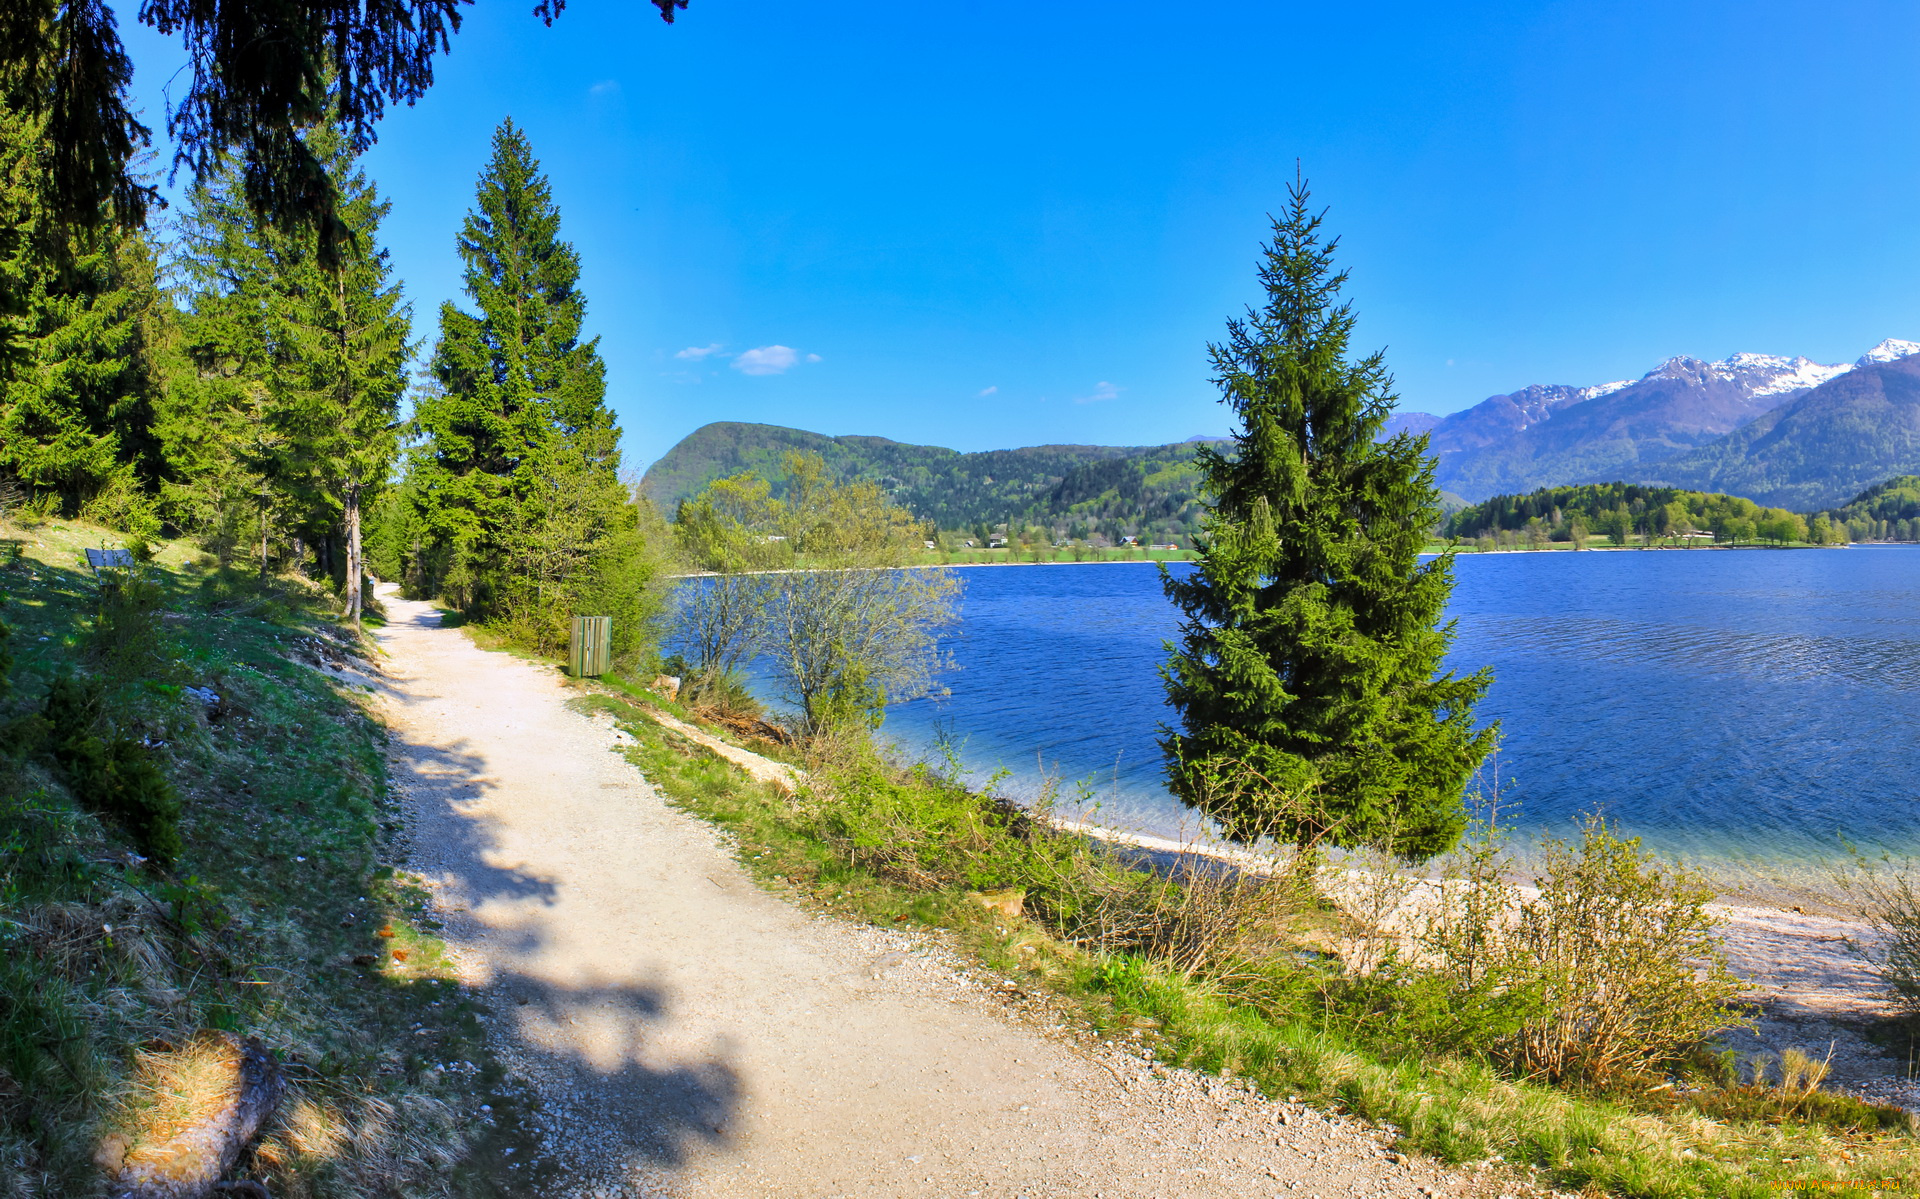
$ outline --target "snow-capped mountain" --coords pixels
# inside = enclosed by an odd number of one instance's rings
[[[1824,364],[1805,358],[1740,352],[1715,362],[1682,355],[1664,361],[1640,378],[1590,386],[1532,385],[1439,419],[1431,431],[1431,447],[1439,461],[1439,485],[1470,499],[1576,481],[1629,474],[1723,435],[1859,367],[1894,361],[1920,352],[1920,342],[1888,338],[1851,364]]]
[[[1920,353],[1920,342],[1890,338],[1881,342],[1859,358],[1854,365],[1860,366],[1893,361]]]

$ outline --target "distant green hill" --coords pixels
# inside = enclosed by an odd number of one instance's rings
[[[1055,445],[969,453],[866,436],[830,436],[778,426],[719,421],[696,429],[648,469],[641,490],[666,514],[713,479],[751,469],[769,479],[777,496],[785,486],[784,457],[793,450],[819,452],[837,477],[876,479],[908,510],[943,529],[972,531],[1012,523],[1049,529],[1060,537],[1171,540],[1198,527],[1197,473],[1192,464],[1193,442],[1149,447]]]

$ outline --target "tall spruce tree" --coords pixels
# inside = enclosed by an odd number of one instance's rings
[[[127,526],[149,522],[146,497],[160,466],[151,405],[154,377],[148,343],[160,302],[152,247],[139,231],[104,222],[73,230],[52,218],[53,170],[45,138],[46,118],[20,103],[21,88],[0,86],[0,469],[24,485],[32,497],[72,514],[84,510],[92,517]]]
[[[28,310],[0,408],[0,463],[34,494],[70,514],[81,513],[112,524],[137,526],[149,521],[147,496],[161,468],[152,407],[154,380],[147,342],[158,301],[152,250],[141,233],[105,229],[74,234],[61,263],[44,262],[25,293]]]
[[[1196,455],[1212,508],[1192,575],[1163,577],[1166,592],[1184,614],[1179,642],[1162,673],[1181,726],[1163,739],[1173,788],[1235,837],[1378,846],[1417,859],[1449,849],[1465,828],[1463,788],[1495,742],[1495,728],[1474,728],[1473,709],[1491,680],[1487,670],[1465,677],[1438,672],[1454,628],[1441,620],[1453,581],[1450,555],[1421,565],[1417,557],[1440,512],[1424,435],[1379,438],[1396,401],[1381,353],[1349,361],[1352,307],[1337,298],[1348,276],[1332,266],[1336,241],[1323,242],[1304,181],[1294,187],[1259,270],[1267,303],[1228,324],[1227,341],[1209,347],[1216,382],[1240,423],[1224,453],[1205,446]]]
[[[276,350],[269,326],[275,278],[291,249],[280,232],[264,226],[250,210],[233,175],[226,172],[195,188],[180,228],[175,266],[185,303],[170,347],[174,358],[159,416],[168,470],[161,492],[163,513],[200,537],[224,559],[255,543],[261,545],[260,569],[268,570],[270,530],[283,524],[287,511],[284,440],[276,422],[277,402],[270,385],[276,369]]]
[[[433,544],[403,562],[407,574],[474,617],[506,621],[544,650],[563,634],[565,618],[587,600],[617,613],[617,641],[640,633],[641,599],[649,573],[637,512],[619,478],[618,430],[605,401],[605,370],[596,339],[581,340],[585,308],[578,254],[559,236],[560,214],[524,134],[509,121],[501,123],[458,242],[467,293],[479,310],[476,316],[449,302],[441,308],[440,337],[430,366],[434,384],[415,404],[416,447],[406,489]]]
[[[358,626],[363,606],[363,514],[370,499],[383,487],[397,452],[396,420],[411,352],[411,311],[391,275],[388,252],[379,243],[379,227],[390,208],[357,164],[350,143],[337,128],[322,127],[305,138],[336,191],[338,216],[351,241],[331,262],[313,233],[296,238],[298,250],[283,259],[268,309],[268,326],[278,347],[271,387],[278,400],[276,416],[293,451],[286,473],[291,491],[304,503],[304,528],[323,556],[321,565],[340,576],[347,619]],[[344,561],[332,563],[331,547],[338,543]]]
[[[340,576],[348,617],[358,621],[361,604],[360,512],[385,480],[397,451],[395,425],[410,347],[411,318],[378,237],[387,209],[338,130],[321,126],[303,135],[334,186],[351,244],[330,260],[315,231],[282,229],[255,214],[232,173],[196,190],[183,234],[182,268],[191,301],[180,342],[190,368],[175,376],[161,422],[174,477],[168,495],[170,513],[219,544],[258,539],[261,571],[275,563],[274,545],[311,547],[322,570]]]

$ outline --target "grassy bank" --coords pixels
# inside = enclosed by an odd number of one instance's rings
[[[368,650],[333,621],[331,599],[314,584],[223,571],[182,544],[162,545],[137,587],[106,604],[81,550],[120,543],[112,533],[82,525],[50,522],[3,530],[21,554],[0,572],[14,657],[0,761],[0,1119],[0,1195],[77,1197],[106,1193],[98,1156],[136,1158],[167,1139],[206,1097],[194,1089],[211,1030],[258,1038],[280,1061],[289,1085],[278,1112],[235,1176],[263,1181],[275,1196],[495,1194],[490,1155],[515,1141],[511,1118],[491,1123],[477,1110],[498,1074],[485,1057],[477,1018],[453,980],[421,888],[390,863],[397,816],[365,682],[333,669]],[[82,734],[119,766],[117,792],[70,749]],[[47,701],[61,678],[82,703],[62,716]]]
[[[1419,977],[1401,973],[1388,991],[1356,984],[1325,951],[1342,918],[1322,904],[1266,900],[1189,878],[1179,888],[1079,839],[1058,836],[923,769],[899,771],[858,752],[811,762],[817,785],[797,801],[785,800],[644,717],[642,697],[598,695],[587,701],[611,711],[636,741],[632,758],[679,806],[730,831],[745,865],[773,890],[849,918],[932,929],[993,971],[1055,996],[1102,1035],[1148,1043],[1163,1061],[1252,1079],[1269,1094],[1300,1097],[1388,1125],[1405,1145],[1456,1163],[1503,1161],[1498,1169],[1563,1188],[1637,1196],[1757,1196],[1791,1193],[1792,1185],[1883,1180],[1920,1184],[1920,1156],[1902,1115],[1782,1080],[1733,1077],[1724,1061],[1702,1054],[1665,1084],[1596,1089],[1528,1082],[1471,1047],[1479,1014],[1418,1000]],[[1264,957],[1233,941],[1249,932],[1268,949]],[[1012,893],[1019,893],[1025,916],[1003,915]],[[999,901],[999,912],[976,901],[981,893]]]

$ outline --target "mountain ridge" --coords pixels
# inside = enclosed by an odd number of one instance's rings
[[[1772,410],[1853,371],[1920,353],[1920,343],[1888,338],[1850,364],[1821,364],[1805,357],[1741,352],[1713,362],[1685,355],[1668,358],[1639,378],[1582,387],[1536,383],[1445,416],[1408,412],[1402,418],[1432,420],[1431,447],[1437,462],[1437,479],[1443,487],[1476,501],[1496,494],[1523,493],[1539,487],[1643,476],[1664,463],[1727,435]]]

